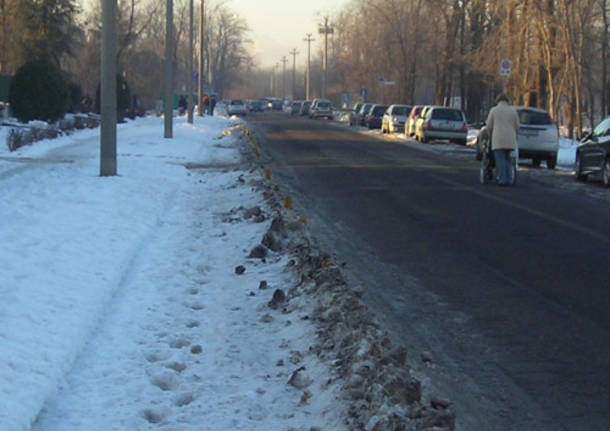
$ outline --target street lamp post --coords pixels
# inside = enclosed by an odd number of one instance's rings
[[[295,47],[294,49],[290,51],[290,55],[294,56],[293,57],[293,61],[292,80],[292,98],[296,100],[296,55],[300,53],[298,52]]]
[[[203,88],[205,80],[204,71],[204,36],[205,14],[205,4],[204,0],[201,0],[200,4],[199,23],[199,34],[198,41],[199,45],[198,54],[199,59],[198,66],[198,115],[203,117],[204,113],[203,100],[204,95],[203,92]]]
[[[319,34],[324,34],[323,66],[323,77],[322,94],[322,98],[326,98],[328,82],[327,62],[328,60],[328,34],[333,34],[334,30],[332,26],[329,26],[328,21],[328,17],[324,17],[324,24],[319,26]]]
[[[116,124],[117,120],[116,75],[116,20],[117,0],[107,0],[102,3],[102,41],[101,70],[101,83],[100,87],[101,103],[100,161],[100,176],[115,176],[117,172],[117,137]]]
[[[193,45],[194,9],[194,0],[189,0],[189,46],[188,69],[188,77],[187,75],[188,83],[188,106],[187,121],[189,124],[193,124],[193,104],[194,100],[193,95]]]
[[[308,43],[307,48],[307,57],[306,80],[306,100],[311,100],[310,97],[311,88],[310,67],[310,48],[311,42],[315,40],[311,36],[313,35],[309,32],[306,39],[303,40]]]
[[[286,56],[283,56],[281,60],[282,62],[282,99],[285,99],[285,89],[286,67],[286,63],[288,60]]]
[[[165,71],[164,114],[164,138],[173,138],[173,0],[167,0],[166,5],[166,18],[165,63]]]

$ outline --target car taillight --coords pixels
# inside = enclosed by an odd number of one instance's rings
[[[466,132],[468,131],[467,124],[465,123],[463,123],[461,130],[462,132]]]
[[[425,122],[425,128],[427,129],[431,129],[433,128],[432,123],[432,122],[433,121],[429,120]]]

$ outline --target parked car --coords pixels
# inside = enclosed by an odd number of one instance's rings
[[[420,142],[427,142],[434,139],[448,140],[456,143],[462,145],[466,144],[468,128],[464,113],[459,109],[455,108],[435,106],[431,106],[425,112],[421,126],[418,130],[419,138]]]
[[[557,125],[553,123],[551,118],[547,111],[538,108],[522,107],[516,107],[519,116],[520,126],[517,136],[519,154],[519,158],[532,159],[533,166],[540,166],[541,160],[545,160],[547,168],[554,169],[556,165],[557,155],[559,148],[559,133]]]
[[[291,115],[295,115],[299,114],[303,101],[301,100],[295,100],[297,101],[293,101],[290,108],[290,113]]]
[[[251,100],[249,104],[249,110],[252,112],[263,112],[264,110],[264,102],[260,100]]]
[[[414,105],[408,117],[405,127],[405,134],[409,137],[415,136],[416,128],[416,122],[418,118],[420,113],[424,106],[422,105]]]
[[[315,99],[310,108],[309,117],[312,118],[322,118],[333,119],[332,104],[329,100],[325,99]]]
[[[366,115],[370,112],[370,110],[374,104],[372,103],[365,103],[361,108],[358,114],[358,124],[361,126],[365,126]]]
[[[407,105],[394,104],[389,106],[383,116],[382,120],[381,129],[382,133],[400,133],[400,132],[404,133],[405,129],[406,120],[411,111],[412,107]]]
[[[384,114],[388,107],[387,105],[376,104],[371,107],[369,112],[366,116],[366,126],[370,129],[380,129],[382,124],[382,119]]]
[[[308,100],[307,100],[305,101],[304,101],[300,109],[299,114],[301,116],[305,116],[309,114],[310,106],[311,108],[312,101]]]
[[[519,158],[532,159],[533,166],[540,166],[541,160],[545,160],[547,168],[554,169],[556,166],[557,155],[559,147],[559,134],[557,126],[553,123],[550,116],[547,111],[538,108],[524,107],[516,107],[520,122],[520,126],[517,136],[518,150]],[[486,127],[482,127],[479,133],[479,136],[475,143],[477,160],[481,159],[480,137],[487,133]]]
[[[270,110],[281,110],[283,106],[283,100],[279,98],[271,97],[270,97],[266,99],[267,101],[267,109]]]
[[[348,122],[350,126],[354,126],[354,125],[358,124],[358,114],[360,110],[363,105],[363,103],[358,102],[353,105],[348,114]]]
[[[575,170],[576,178],[581,181],[586,181],[590,175],[600,176],[604,187],[610,187],[610,117],[608,117],[600,122],[591,133],[586,134],[581,141],[576,151]]]
[[[245,103],[241,100],[237,99],[233,99],[228,103],[227,108],[227,114],[230,116],[234,115],[238,116],[243,115],[243,116],[247,115],[247,108]]]
[[[425,117],[429,109],[430,109],[434,106],[432,105],[424,105],[420,111],[416,120],[415,121],[415,131],[414,135],[415,139],[421,142],[422,142],[422,133],[423,124],[425,120]]]

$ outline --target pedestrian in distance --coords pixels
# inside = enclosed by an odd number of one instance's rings
[[[209,114],[209,109],[210,103],[208,95],[205,95],[203,98],[203,112]]]
[[[179,113],[180,115],[184,115],[188,107],[188,103],[186,97],[183,95],[182,94],[179,98],[178,107],[179,105]]]
[[[486,125],[491,141],[491,148],[495,161],[497,181],[499,185],[508,185],[514,183],[514,172],[510,153],[517,150],[517,133],[519,129],[519,118],[516,109],[509,105],[509,99],[503,92],[496,97],[496,105],[490,111],[487,118]]]
[[[211,95],[209,102],[210,106],[210,115],[212,116],[214,115],[214,111],[216,103],[216,99],[215,95]]]

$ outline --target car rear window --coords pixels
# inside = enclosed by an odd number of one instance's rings
[[[544,112],[529,110],[519,110],[519,119],[521,125],[548,125],[552,124],[551,118],[548,113]]]
[[[373,109],[372,114],[378,115],[382,114],[386,111],[387,107],[388,106],[377,106]]]
[[[326,102],[319,102],[317,106],[320,107],[321,107],[325,108],[330,107],[330,103]]]
[[[399,115],[404,116],[408,115],[411,109],[410,107],[406,106],[395,106],[392,111],[392,115]]]
[[[462,112],[458,110],[454,109],[433,109],[431,118],[436,120],[457,121],[463,121]]]
[[[231,103],[233,105],[240,105],[244,103],[240,100],[232,100]]]

